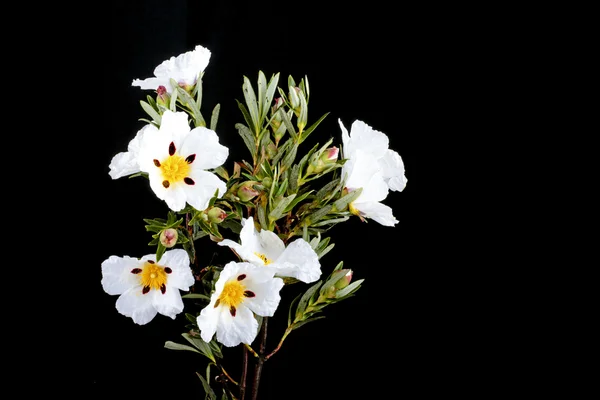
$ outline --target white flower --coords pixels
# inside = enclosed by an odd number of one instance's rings
[[[344,158],[349,159],[359,150],[371,155],[375,159],[384,179],[390,190],[397,191],[401,191],[405,188],[407,181],[403,162],[399,154],[395,151],[388,148],[389,144],[389,138],[383,133],[372,128],[362,121],[358,120],[354,121],[351,127],[350,135],[340,120],[339,122],[342,132],[342,138]]]
[[[350,211],[362,219],[367,218],[372,219],[385,226],[394,226],[398,221],[393,215],[392,208],[380,202],[387,197],[389,190],[403,191],[407,181],[404,175],[404,166],[401,158],[398,153],[388,148],[389,140],[387,136],[381,132],[375,130],[363,122],[357,120],[352,125],[350,135],[340,120],[339,122],[342,132],[343,153],[346,160],[342,168],[342,175],[346,178],[345,187],[348,192],[362,188],[362,192],[349,206]]]
[[[282,240],[273,232],[265,230],[257,231],[252,217],[242,220],[243,227],[240,233],[241,245],[229,239],[222,240],[218,245],[231,247],[243,260],[268,269],[273,269],[276,275],[282,277],[292,277],[306,283],[310,283],[318,280],[321,274],[320,263],[317,255],[308,242],[301,238],[296,239],[286,247]]]
[[[273,316],[280,302],[280,290],[284,285],[282,279],[273,277],[275,270],[256,266],[250,263],[242,262],[229,262],[221,272],[209,304],[202,310],[197,318],[197,322],[202,339],[206,342],[210,342],[216,331],[216,340],[228,347],[232,347],[242,343],[251,344],[258,333],[258,323],[253,313],[265,317]]]
[[[135,323],[143,325],[149,322],[159,313],[174,319],[176,315],[182,311],[184,307],[179,290],[187,291],[195,283],[189,264],[189,258],[185,250],[179,249],[167,250],[157,264],[155,254],[150,254],[139,259],[126,256],[122,257],[111,256],[102,263],[102,287],[109,295],[120,295],[116,302],[116,307],[119,313],[132,318]]]
[[[189,51],[176,57],[173,57],[163,62],[155,68],[154,73],[155,77],[148,78],[143,80],[137,79],[133,80],[132,86],[138,86],[144,89],[148,89],[157,90],[159,86],[164,86],[170,95],[174,89],[171,85],[170,79],[174,79],[180,86],[193,86],[202,72],[204,71],[208,64],[210,59],[211,53],[207,48],[197,45],[193,51]]]
[[[199,210],[207,209],[210,200],[218,189],[218,198],[226,192],[226,184],[214,174],[205,170],[221,166],[228,157],[228,148],[220,144],[217,134],[213,131],[204,127],[197,127],[191,130],[188,121],[188,115],[184,112],[172,112],[167,109],[162,116],[160,128],[152,126],[147,128],[141,141],[138,160],[141,171],[148,173],[150,185],[157,197],[166,202],[173,211],[179,211],[184,208],[187,203]]]
[[[112,159],[109,165],[109,174],[113,180],[129,175],[140,172],[139,164],[137,157],[139,153],[140,145],[144,133],[147,128],[154,125],[147,125],[138,131],[135,137],[130,141],[126,152],[117,153]]]

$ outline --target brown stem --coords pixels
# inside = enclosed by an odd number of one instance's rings
[[[263,317],[262,326],[260,334],[260,338],[259,357],[256,364],[254,374],[254,378],[252,390],[252,395],[251,400],[257,400],[258,396],[258,389],[261,377],[262,370],[265,359],[264,357],[266,344],[267,332],[267,327],[268,317]]]
[[[243,349],[243,354],[242,369],[239,388],[239,398],[240,400],[244,400],[246,388],[246,380],[248,361],[248,351],[246,346],[244,346]]]

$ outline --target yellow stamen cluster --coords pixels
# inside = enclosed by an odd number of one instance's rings
[[[272,260],[266,257],[267,256],[261,253],[255,252],[253,253],[260,258],[264,263],[266,265],[268,265],[272,263]]]
[[[141,282],[143,287],[149,287],[152,289],[160,289],[164,285],[166,285],[167,279],[167,274],[164,268],[156,264],[146,262],[142,268],[141,277]]]
[[[176,182],[183,181],[184,178],[189,176],[190,168],[191,170],[190,164],[186,160],[186,159],[178,155],[174,155],[168,157],[160,163],[160,169],[164,180],[171,182]]]
[[[221,294],[218,299],[219,304],[224,304],[230,307],[236,307],[242,302],[244,298],[245,286],[241,282],[237,281],[229,281],[225,283],[225,284]]]

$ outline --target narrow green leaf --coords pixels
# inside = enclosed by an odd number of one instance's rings
[[[310,221],[310,225],[311,225],[316,222],[322,218],[330,212],[332,208],[332,205],[326,205],[313,213],[309,215]]]
[[[296,87],[296,84],[292,76],[290,74],[288,77],[288,87]]]
[[[360,286],[364,280],[365,279],[361,279],[356,281],[355,281],[350,284],[344,288],[336,292],[336,298],[341,298],[356,291]]]
[[[284,144],[279,147],[277,153],[273,159],[272,162],[273,165],[276,165],[286,152],[291,145],[292,147],[292,139],[288,139]]]
[[[247,126],[253,126],[253,122],[247,109],[245,105],[236,99],[236,103],[238,104],[238,107],[242,113],[243,116],[245,121],[246,121]]]
[[[318,257],[319,259],[323,257],[325,255],[332,250],[335,245],[336,244],[332,244],[330,245],[324,249],[322,251],[318,252]]]
[[[279,79],[279,73],[278,73],[274,75],[273,75],[270,80],[268,86],[265,96],[265,108],[263,118],[266,115],[270,108],[272,103],[275,91],[277,88],[278,83]]]
[[[308,108],[306,100],[305,95],[301,90],[299,94],[300,102],[300,112],[297,120],[297,124],[299,128],[299,131],[302,132],[307,123],[308,113]],[[303,142],[305,138],[302,134],[299,139],[299,143]]]
[[[203,72],[202,74],[197,80],[196,84],[194,88],[194,92],[196,92],[196,102],[199,109],[201,109],[201,107],[203,96],[203,83],[202,78]]]
[[[143,109],[156,123],[160,125],[162,118],[160,114],[153,108],[147,103],[141,100],[140,103]]]
[[[345,217],[328,219],[311,225],[313,227],[317,227],[327,225],[332,225],[346,221],[350,218],[346,216]]]
[[[341,211],[345,209],[348,205],[350,203],[356,199],[357,198],[358,198],[362,191],[362,187],[348,193],[347,194],[336,201],[334,203],[336,210]]]
[[[178,98],[178,93],[176,90],[172,92],[171,95],[169,106],[170,111],[175,112],[176,110],[176,106]]]
[[[274,196],[275,197],[283,196],[284,195],[286,190],[287,190],[288,184],[288,179],[284,179],[280,186],[278,187],[277,191]]]
[[[291,121],[291,118],[293,114],[293,110],[289,110],[287,114],[283,109],[281,109],[277,112],[279,112],[282,118],[282,120],[295,143],[298,143],[298,135]]]
[[[347,271],[345,271],[340,270],[332,273],[330,276],[320,289],[320,294],[324,296],[327,294],[327,290],[334,285],[342,278],[346,275]]]
[[[190,346],[177,343],[171,341],[167,341],[164,346],[165,348],[173,350],[183,350],[195,352],[201,354],[196,348]]]
[[[340,179],[336,178],[322,187],[316,194],[315,196],[317,202],[321,202],[327,194],[330,194],[340,181]]]
[[[177,87],[177,91],[180,97],[181,97],[180,102],[191,110],[194,118],[195,126],[201,126],[203,127],[207,125],[200,111],[199,107],[193,98],[189,94],[186,90],[178,86]]]
[[[215,358],[210,347],[208,343],[207,343],[201,338],[194,337],[187,333],[182,333],[182,336],[190,343],[201,352],[201,353],[214,362],[216,362]]]
[[[166,250],[166,247],[159,242],[157,246],[156,257],[156,262],[159,262],[162,257],[162,256]]]
[[[266,103],[266,99],[267,83],[266,78],[263,72],[259,70],[258,77],[258,108],[259,112],[258,117],[259,127],[263,120],[266,115],[266,111],[270,104]]]
[[[229,180],[229,175],[227,170],[222,166],[219,166],[215,168],[214,167],[213,172],[216,174],[221,177],[225,180]]]
[[[298,196],[288,205],[284,211],[285,212],[291,211],[293,207],[295,207],[299,202],[303,200],[308,196],[310,195],[311,191],[307,192],[302,194],[303,195]]]
[[[343,261],[340,261],[334,269],[333,272],[334,270],[334,272],[343,268]]]
[[[197,375],[201,381],[204,389],[206,393],[210,400],[216,400],[216,395],[205,378],[200,374],[196,372]]]
[[[292,195],[283,198],[279,201],[277,202],[275,207],[269,214],[269,219],[272,221],[278,220],[280,218],[284,215],[284,210],[296,196],[296,194],[292,194]]]
[[[214,108],[212,112],[210,125],[210,129],[214,131],[216,131],[216,128],[220,111],[220,104],[217,104]]]
[[[218,358],[222,359],[223,357],[222,351],[220,346],[213,338],[209,344],[214,355]]]
[[[297,144],[293,144],[291,148],[286,154],[282,161],[282,168],[286,169],[290,167],[294,161],[296,157],[298,146]]]
[[[248,127],[240,123],[236,123],[235,126],[243,140],[250,152],[250,153],[254,159],[256,157],[255,152],[255,140],[254,136]]]
[[[188,293],[181,296],[182,298],[197,299],[201,299],[205,300],[210,301],[210,297],[206,295],[197,293]]]
[[[321,319],[323,319],[326,317],[324,316],[320,316],[316,317],[313,317],[309,319],[302,321],[299,322],[295,324],[293,330],[297,329],[307,324],[308,323]]]
[[[298,180],[299,176],[300,164],[295,164],[292,168],[290,175],[289,182],[289,189],[290,193],[296,193],[298,189]]]
[[[245,99],[249,114],[252,120],[252,125],[250,125],[253,129],[254,135],[258,137],[260,123],[259,118],[259,111],[258,111],[256,95],[249,79],[244,75],[244,82],[242,86],[243,91]]]
[[[321,117],[314,123],[311,126],[305,130],[304,131],[302,135],[301,142],[303,142],[316,128],[329,114],[329,113],[330,112],[326,113]]]
[[[266,211],[264,207],[262,206],[258,206],[257,209],[258,218],[262,229],[268,230],[268,225],[266,217]]]
[[[321,279],[313,285],[304,293],[299,301],[296,311],[295,316],[296,320],[301,320],[303,316],[304,312],[306,308],[309,303],[309,301],[319,288],[322,282]]]

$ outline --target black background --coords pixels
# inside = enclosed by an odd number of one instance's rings
[[[146,116],[138,103],[153,92],[131,86],[132,79],[151,77],[156,66],[170,57],[192,50],[197,43],[211,49],[212,55],[204,77],[203,114],[208,116],[217,102],[222,106],[216,133],[231,152],[225,166],[231,171],[232,162],[247,157],[246,150],[233,125],[243,120],[234,99],[242,100],[243,75],[255,82],[259,69],[269,77],[278,72],[283,83],[290,74],[298,81],[306,75],[310,84],[309,124],[326,112],[330,112],[303,150],[334,137],[334,144],[341,145],[338,117],[348,128],[356,118],[389,135],[390,147],[403,157],[408,183],[404,192],[391,192],[383,203],[392,207],[399,224],[387,228],[373,221],[364,224],[355,218],[328,231],[336,247],[320,261],[326,274],[340,261],[353,270],[355,279],[366,279],[356,296],[325,309],[325,318],[292,332],[278,354],[265,364],[259,399],[385,398],[396,393],[426,393],[436,387],[427,381],[440,362],[432,350],[442,339],[436,338],[429,280],[434,268],[424,262],[420,244],[424,236],[417,207],[417,141],[430,133],[426,121],[436,101],[434,94],[429,27],[421,12],[405,6],[384,6],[374,3],[329,8],[290,3],[238,4],[231,2],[158,1],[112,2],[100,7],[104,19],[91,30],[96,53],[88,62],[93,63],[96,106],[87,112],[99,136],[77,141],[91,149],[85,187],[95,205],[85,240],[87,255],[77,278],[85,282],[77,305],[79,330],[71,336],[82,350],[71,349],[75,358],[70,362],[73,372],[63,378],[66,385],[83,388],[82,398],[118,398],[135,397],[203,398],[202,387],[195,373],[205,371],[206,359],[196,354],[163,349],[166,340],[186,343],[181,335],[185,321],[181,313],[174,321],[159,314],[148,325],[138,326],[115,310],[116,296],[107,295],[100,286],[102,261],[112,255],[140,256],[153,252],[142,218],[164,217],[169,209],[153,195],[145,179],[110,179],[107,166],[114,155],[123,150],[144,123],[137,120]],[[283,289],[281,306],[270,322],[268,348],[274,348],[284,330],[288,303],[302,287]],[[226,250],[207,240],[197,242],[201,263],[229,261]],[[237,379],[242,353],[237,349],[227,349],[225,366]],[[186,302],[185,312],[194,312],[193,303]]]

